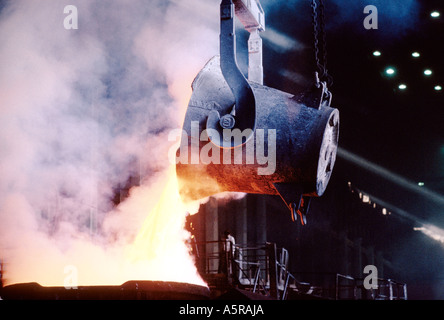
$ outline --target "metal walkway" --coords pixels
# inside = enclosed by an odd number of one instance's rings
[[[235,288],[261,296],[265,299],[286,300],[313,299],[336,300],[407,300],[407,285],[390,279],[378,279],[378,287],[374,289],[365,289],[363,283],[364,279],[335,273],[329,273],[317,274],[319,281],[311,282],[302,281],[303,277],[310,278],[308,273],[293,273],[289,271],[289,252],[284,248],[277,248],[275,243],[268,243],[249,245],[235,244],[233,250],[225,251],[227,245],[225,241],[196,242],[194,251],[199,253],[196,257],[196,265],[201,275],[207,283],[215,298],[230,289]]]

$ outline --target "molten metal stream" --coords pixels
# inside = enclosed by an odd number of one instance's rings
[[[206,285],[198,274],[188,248],[186,242],[190,235],[184,229],[186,214],[196,210],[190,210],[191,208],[183,203],[179,194],[175,168],[173,164],[168,171],[168,181],[160,198],[156,205],[148,215],[140,231],[128,253],[128,257],[127,264],[134,269],[134,279],[159,280],[193,283],[194,284]]]

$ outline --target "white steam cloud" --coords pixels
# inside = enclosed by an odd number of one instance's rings
[[[191,81],[205,62],[218,52],[218,0],[195,0],[179,1],[167,0],[101,1],[97,0],[69,1],[78,8],[78,30],[66,30],[63,23],[65,3],[58,1],[30,1],[16,0],[5,2],[0,15],[0,259],[5,259],[6,281],[38,281],[50,272],[63,279],[64,266],[87,261],[91,274],[103,275],[103,264],[111,266],[120,255],[119,248],[133,239],[149,211],[158,199],[169,163],[167,154],[170,147],[167,136],[170,129],[181,127],[191,89]],[[126,202],[114,209],[111,200],[117,186],[125,184],[129,177],[142,172],[141,185]],[[104,275],[103,282],[110,281]]]

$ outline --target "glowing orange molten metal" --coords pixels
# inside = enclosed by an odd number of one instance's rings
[[[172,165],[168,173],[168,180],[164,190],[160,198],[145,220],[141,229],[128,253],[128,258],[127,263],[131,266],[133,279],[159,280],[182,282],[204,285],[206,285],[198,274],[194,264],[193,258],[190,256],[186,241],[190,235],[184,229],[186,213],[196,211],[183,203],[179,194],[175,170],[175,166]]]

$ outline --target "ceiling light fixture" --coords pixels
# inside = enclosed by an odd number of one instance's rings
[[[389,67],[385,69],[385,74],[389,76],[393,76],[396,72],[396,71],[393,67]]]

